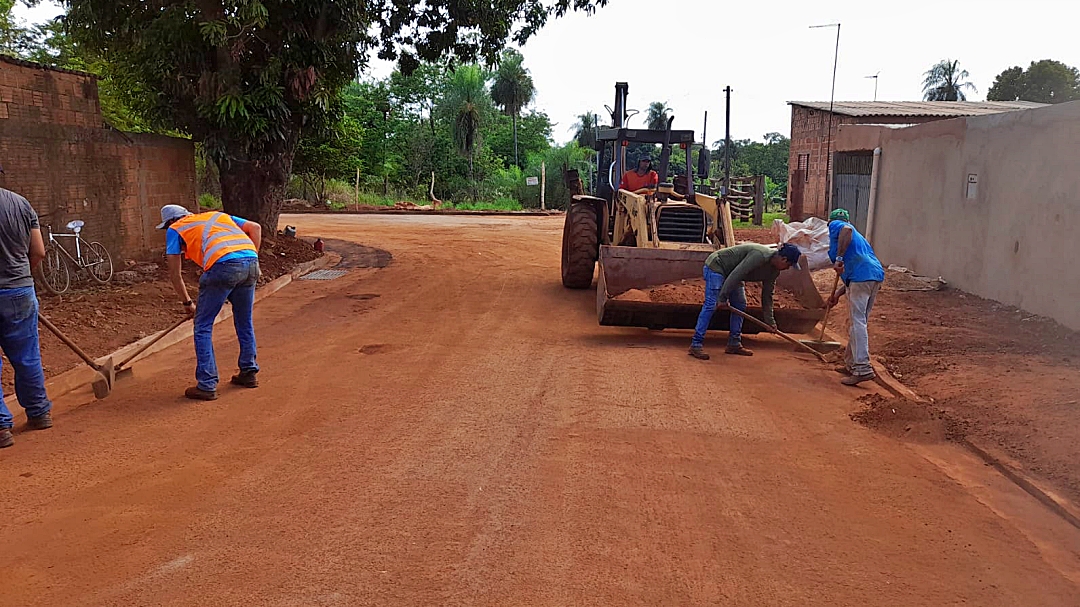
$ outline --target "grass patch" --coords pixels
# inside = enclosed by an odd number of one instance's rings
[[[500,198],[492,202],[462,203],[457,203],[452,206],[458,210],[481,211],[518,211],[522,210],[522,206],[517,200],[509,198]]]
[[[222,210],[222,202],[220,198],[208,193],[204,193],[198,197],[198,204],[201,209],[212,210]]]
[[[761,226],[757,226],[750,222],[746,222],[736,221],[732,223],[735,229],[771,229],[774,219],[780,219],[786,223],[790,221],[786,213],[784,212],[777,212],[775,213],[764,213],[762,224]]]

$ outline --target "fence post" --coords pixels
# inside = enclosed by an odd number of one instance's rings
[[[754,185],[754,199],[753,224],[761,226],[763,222],[764,204],[765,175],[756,175]]]
[[[541,210],[546,210],[546,164],[542,161],[541,167],[540,200],[541,206]]]
[[[360,175],[361,171],[358,165],[357,170],[355,186],[355,199],[354,197],[355,210],[359,211],[359,187]]]

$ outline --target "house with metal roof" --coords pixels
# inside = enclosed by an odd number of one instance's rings
[[[902,102],[812,102],[790,101],[792,112],[788,199],[789,215],[796,221],[812,215],[822,217],[828,213],[836,196],[858,196],[858,192],[848,192],[848,185],[863,182],[858,179],[834,179],[834,174],[869,175],[871,158],[863,154],[846,154],[838,160],[834,141],[841,126],[874,124],[897,128],[941,120],[1027,110],[1040,107],[1045,104],[1020,101],[1010,102],[983,101],[933,102],[920,101]],[[843,183],[846,190],[838,194],[835,189]]]

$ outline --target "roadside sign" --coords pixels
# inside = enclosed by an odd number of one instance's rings
[[[526,178],[526,186],[539,186],[539,177],[530,176]]]

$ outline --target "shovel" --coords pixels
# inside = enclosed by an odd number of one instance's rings
[[[191,319],[190,317],[184,317],[150,341],[141,347],[127,358],[115,366],[115,377],[126,377],[132,374],[132,369],[127,366],[140,355],[167,335]]]
[[[728,309],[731,314],[734,314],[757,325],[771,333],[780,337],[793,344],[798,348],[805,350],[813,354],[823,362],[828,362],[823,354],[760,320],[735,308],[729,306]]]
[[[840,275],[836,274],[829,301],[824,318],[819,339],[815,340],[800,340],[800,343],[821,353],[830,353],[840,349],[841,344],[837,342],[829,341],[824,340],[825,333],[829,317],[833,306],[831,304],[832,298],[835,294],[839,285]]]
[[[43,315],[39,314],[39,321],[76,354],[100,375],[92,384],[94,394],[97,399],[103,399],[109,396],[116,374],[116,370],[111,357],[106,360],[104,364],[99,365],[91,358],[76,344],[59,330],[48,318]]]

